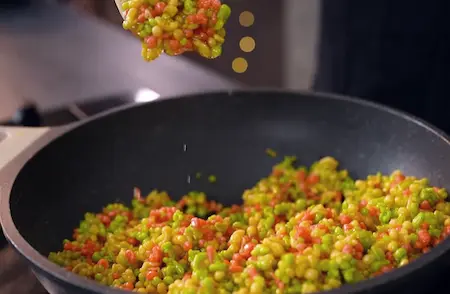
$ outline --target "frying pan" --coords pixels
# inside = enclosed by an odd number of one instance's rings
[[[67,272],[46,259],[49,252],[60,249],[62,240],[71,236],[72,230],[87,211],[99,211],[103,205],[119,200],[128,203],[132,197],[132,189],[136,186],[147,192],[155,188],[167,190],[173,197],[179,197],[191,190],[203,190],[212,198],[225,204],[240,203],[242,191],[269,173],[276,160],[265,155],[264,150],[269,147],[277,150],[279,154],[296,155],[301,163],[308,164],[325,155],[335,156],[353,177],[362,177],[378,171],[388,173],[395,169],[402,169],[405,173],[421,177],[428,177],[434,185],[450,188],[450,142],[442,132],[413,117],[380,105],[351,98],[330,95],[262,90],[248,91],[209,93],[164,100],[120,109],[68,127],[52,129],[7,129],[11,136],[3,140],[2,154],[15,147],[12,161],[6,164],[1,173],[2,193],[0,207],[0,219],[6,238],[29,263],[36,276],[50,293],[124,293],[123,290],[109,288]],[[406,266],[387,274],[352,285],[347,285],[328,293],[422,293],[431,291],[449,264],[450,240],[446,240],[428,253]],[[217,174],[218,181],[214,185],[190,179],[190,175],[200,172]]]

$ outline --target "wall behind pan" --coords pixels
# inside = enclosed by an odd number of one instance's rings
[[[185,57],[195,61],[203,66],[211,68],[251,86],[270,87],[284,87],[294,89],[307,89],[311,84],[315,70],[315,51],[319,26],[320,0],[222,0],[231,6],[233,12],[227,27],[228,34],[223,55],[215,60],[206,60],[193,54],[186,54]],[[121,19],[116,10],[112,0],[57,0],[64,2],[68,2],[80,9],[96,15],[119,25]],[[240,74],[234,73],[230,65],[235,57],[245,57],[248,61],[249,67],[246,73]],[[253,12],[255,16],[255,24],[249,28],[240,27],[238,19],[241,12],[246,10]],[[243,53],[239,47],[239,40],[245,36],[252,36],[256,41],[256,49],[250,53]]]
[[[316,49],[320,25],[320,12],[321,0],[284,0],[284,8],[285,14],[284,21],[284,75],[283,86],[292,89],[306,89],[310,87],[313,81],[315,71],[316,53]]]

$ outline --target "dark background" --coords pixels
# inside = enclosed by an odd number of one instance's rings
[[[283,86],[283,58],[282,54],[284,38],[283,31],[285,18],[284,14],[285,6],[289,1],[280,0],[276,1],[270,0],[225,0],[224,3],[228,3],[232,9],[232,14],[226,26],[227,32],[227,38],[224,47],[224,55],[215,60],[206,60],[194,54],[185,54],[186,57],[204,66],[209,67],[223,74],[236,79],[249,85],[256,86],[264,85],[270,87],[279,87]],[[81,10],[99,17],[119,26],[121,23],[121,19],[116,10],[114,5],[113,0],[60,0],[66,2]],[[231,64],[233,59],[242,55],[248,60],[249,68],[245,74],[237,74],[232,71]],[[256,41],[256,49],[250,53],[245,53],[240,50],[239,45],[239,40],[245,36],[252,36]],[[255,16],[255,24],[251,27],[245,28],[239,25],[239,14],[243,11],[251,11]]]
[[[82,100],[89,100],[103,96],[134,90],[141,86],[158,88],[162,83],[153,86],[151,75],[167,76],[167,84],[171,84],[177,91],[159,91],[165,96],[173,96],[186,90],[185,85],[178,88],[177,80],[172,78],[173,66],[161,61],[146,65],[139,57],[139,46],[137,41],[121,28],[121,18],[112,0],[8,0],[0,5],[0,75],[0,121],[11,116],[18,107],[23,104],[25,99],[36,103],[43,110]],[[190,60],[197,65],[196,69],[211,69],[219,76],[249,86],[272,87],[282,87],[294,89],[306,89],[310,86],[314,70],[315,47],[317,36],[320,1],[314,0],[225,0],[232,8],[232,15],[227,25],[228,33],[223,55],[215,60],[206,60],[198,57],[194,54],[186,54],[171,61],[174,65],[177,60]],[[66,4],[74,11],[89,20],[76,21],[72,14],[54,12],[57,23],[44,20],[50,13],[25,12],[15,13],[12,8],[5,9],[8,3],[13,3],[16,8],[23,2],[36,3],[59,3]],[[231,67],[232,60],[238,56],[248,59],[249,69],[243,74],[234,73]],[[252,36],[256,41],[256,49],[250,53],[241,52],[238,41],[244,36]],[[247,9],[255,15],[255,24],[248,28],[241,27],[238,22],[239,14]],[[97,54],[96,50],[111,54],[111,56],[98,56],[98,67],[91,62],[92,70],[81,61],[74,61],[85,55]],[[123,82],[117,81],[110,85],[104,85],[100,64],[105,66],[104,74],[123,76]],[[219,88],[206,77],[197,80],[195,87],[198,91],[206,90],[206,84],[211,83],[210,89]],[[120,63],[120,58],[130,58],[134,60],[128,65]],[[133,76],[126,76],[129,68],[139,68]],[[121,52],[122,56],[112,56],[114,49]],[[178,65],[177,70],[190,74],[187,68],[181,69]],[[84,38],[82,34],[88,30],[87,21],[91,27]],[[73,37],[69,41],[62,31]],[[25,81],[27,85],[16,85]],[[168,70],[162,73],[161,67]],[[125,41],[125,35],[131,39]],[[72,58],[74,64],[69,64]]]

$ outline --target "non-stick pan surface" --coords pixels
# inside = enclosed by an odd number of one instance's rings
[[[167,100],[124,109],[87,122],[59,137],[37,153],[23,168],[15,180],[11,193],[2,199],[0,213],[5,234],[20,253],[28,259],[44,286],[53,293],[118,293],[122,291],[104,287],[67,272],[46,260],[47,253],[60,249],[62,239],[70,237],[72,230],[87,211],[98,211],[105,204],[119,200],[127,203],[131,200],[133,187],[137,186],[146,192],[156,188],[166,190],[175,198],[191,190],[204,190],[211,198],[227,204],[240,203],[242,191],[269,173],[276,160],[265,155],[264,150],[269,147],[275,149],[279,154],[296,155],[300,163],[309,164],[324,155],[334,156],[348,169],[353,177],[362,177],[379,171],[388,173],[395,169],[401,169],[408,174],[429,178],[433,184],[450,188],[450,143],[440,132],[406,115],[378,105],[349,98],[321,95],[263,91],[207,94]],[[337,293],[424,293],[442,271],[449,256],[450,239],[408,266],[377,278],[336,290]],[[218,181],[214,185],[195,180],[195,172],[216,174]]]

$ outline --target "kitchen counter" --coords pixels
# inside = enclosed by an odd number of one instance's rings
[[[36,102],[41,109],[48,109],[92,98],[133,91],[143,87],[149,88],[164,97],[209,90],[237,88],[243,86],[235,81],[226,78],[209,69],[200,66],[182,57],[172,58],[164,56],[151,63],[144,62],[140,56],[140,43],[128,33],[96,18],[76,12],[67,7],[53,4],[45,4],[38,7],[33,7],[20,11],[0,11],[0,119],[10,116],[25,99]]]

